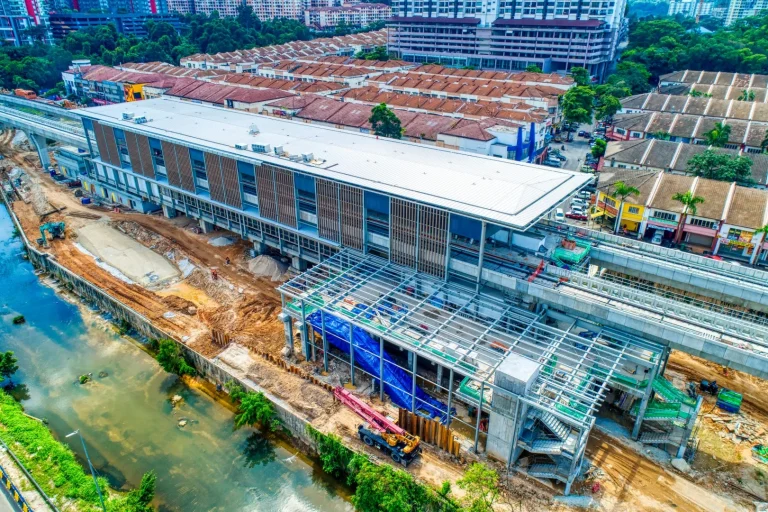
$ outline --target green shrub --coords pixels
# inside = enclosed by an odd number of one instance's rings
[[[246,391],[240,397],[240,402],[237,414],[235,416],[235,427],[236,429],[249,425],[259,425],[273,431],[279,428],[280,422],[276,415],[276,411],[272,402],[261,392]]]
[[[186,375],[196,375],[195,370],[186,360],[182,355],[179,347],[176,342],[170,339],[160,339],[158,343],[156,358],[161,367],[167,372],[176,374],[181,376]]]
[[[70,448],[56,440],[51,433],[42,423],[24,415],[22,406],[6,393],[0,390],[0,437],[11,449],[29,471],[46,493],[61,504],[65,500],[71,502],[70,509],[85,512],[96,512],[101,510],[98,496],[92,478],[77,461]],[[112,495],[104,478],[98,478],[99,484],[104,495],[107,508],[110,512],[146,512],[154,509],[148,508],[138,509],[131,506],[126,496]]]
[[[320,432],[308,424],[306,428],[308,434],[313,440],[323,466],[323,471],[339,479],[343,477],[349,479],[353,468],[349,467],[355,456],[354,452],[342,444],[340,438],[334,435],[327,435]],[[358,465],[362,461],[356,461]]]

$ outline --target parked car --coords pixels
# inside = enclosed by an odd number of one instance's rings
[[[661,245],[663,238],[663,233],[660,231],[656,231],[653,236],[651,243],[657,245]]]
[[[585,221],[588,220],[588,216],[583,212],[571,211],[565,215],[567,218],[581,221]]]
[[[558,153],[558,154],[553,155],[554,157],[555,158],[562,162],[563,162],[567,161],[567,157],[566,157],[563,155]]]
[[[543,162],[543,165],[552,167],[561,168],[561,162],[558,160],[554,160],[548,159]]]
[[[585,188],[586,189],[582,189],[578,194],[578,197],[582,198],[587,201],[591,200],[592,193],[591,191]]]
[[[578,132],[578,136],[588,138],[586,137],[590,137],[590,133],[587,131],[582,130]]]
[[[566,221],[565,220],[565,215],[563,209],[559,208],[557,208],[555,212],[555,221],[562,222]]]

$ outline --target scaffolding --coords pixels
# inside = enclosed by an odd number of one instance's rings
[[[445,389],[441,378],[433,385],[447,392],[447,423],[457,420],[451,402],[457,399],[484,412],[499,411],[522,424],[511,434],[508,461],[512,462],[516,448],[532,449],[516,442],[530,419],[563,445],[558,450],[569,449],[569,471],[560,471],[569,487],[580,464],[589,430],[610,386],[617,385],[630,390],[643,399],[641,408],[645,409],[650,392],[646,374],[657,375],[663,353],[662,347],[633,336],[573,318],[567,329],[562,329],[545,308],[532,312],[520,302],[477,292],[371,255],[366,255],[346,249],[281,286],[284,316],[299,320],[306,354],[310,356],[310,341],[306,331],[307,318],[319,311],[348,322],[350,331],[360,329],[379,341],[381,349],[370,352],[384,363],[384,341],[409,352],[408,371],[417,376],[417,360],[421,358],[438,365],[438,376],[444,368],[451,374]],[[495,374],[500,365],[511,354],[530,360],[540,367],[526,392],[518,393],[499,387]],[[357,346],[350,353],[350,371],[353,384],[355,368],[354,353],[364,349]],[[502,408],[503,398],[509,398],[519,405],[513,412]],[[411,393],[414,412],[422,401],[417,395],[413,378]],[[321,331],[325,367],[329,350],[326,333]],[[478,448],[480,416],[478,412],[474,435],[474,450]],[[553,451],[552,443],[537,442],[536,446]],[[462,382],[454,387],[455,377]]]

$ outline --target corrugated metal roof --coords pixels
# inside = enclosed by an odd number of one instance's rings
[[[267,162],[288,167],[313,175],[333,179],[455,211],[524,230],[591,180],[591,175],[406,142],[382,139],[372,136],[208,106],[165,98],[132,103],[131,110],[136,116],[145,116],[150,122],[139,125],[120,119],[127,106],[119,104],[81,110],[81,114],[115,126],[231,154],[236,158]],[[318,166],[290,161],[284,158],[235,149],[234,143],[257,142],[281,147],[290,154],[310,153],[326,162]],[[251,124],[259,126],[260,135],[248,135]]]

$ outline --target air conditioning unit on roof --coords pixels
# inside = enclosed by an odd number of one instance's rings
[[[251,150],[258,153],[270,153],[272,147],[268,144],[251,144]]]
[[[237,149],[240,150],[247,150],[248,148],[248,144],[246,143],[237,143],[233,146]]]
[[[125,120],[129,120],[133,119],[135,114],[132,112],[124,112],[122,115],[122,119]]]

